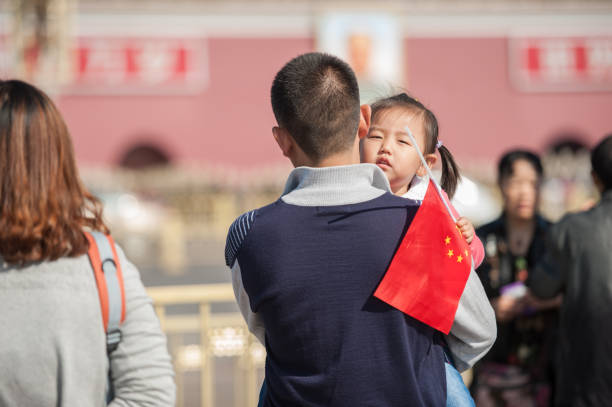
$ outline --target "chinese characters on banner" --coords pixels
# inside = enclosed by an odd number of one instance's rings
[[[209,67],[207,43],[205,38],[139,37],[76,37],[67,58],[69,76],[67,81],[62,81],[60,92],[66,94],[191,94],[204,91],[209,84]],[[17,71],[17,64],[10,48],[10,39],[0,35],[0,73],[7,77],[21,77]],[[36,76],[36,71],[44,68],[43,62],[30,66],[33,73],[21,79],[30,80]]]
[[[75,65],[73,81],[66,91],[80,93],[195,93],[203,90],[208,84],[208,65],[206,43],[204,39],[146,38],[79,38],[74,60]]]
[[[583,37],[542,37],[510,38],[509,43],[509,71],[512,82],[520,91],[573,91],[577,92],[586,91],[612,91],[612,36]]]

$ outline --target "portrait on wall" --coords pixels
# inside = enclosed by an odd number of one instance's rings
[[[404,76],[403,48],[401,31],[398,20],[391,15],[377,14],[345,14],[333,13],[321,16],[318,21],[317,34],[316,38],[318,51],[326,52],[336,55],[349,63],[355,72],[358,78],[362,103],[370,102],[374,99],[388,95],[394,88],[405,87]]]

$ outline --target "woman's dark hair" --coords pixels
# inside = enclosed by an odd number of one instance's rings
[[[514,149],[516,150],[511,150],[503,154],[498,163],[498,183],[500,184],[505,179],[513,175],[515,162],[521,160],[527,161],[533,168],[536,172],[539,178],[542,178],[543,174],[543,167],[540,159],[538,155],[531,151],[522,149]]]
[[[396,95],[378,100],[371,105],[372,113],[372,121],[382,112],[395,107],[401,107],[414,111],[422,116],[426,135],[425,154],[435,153],[438,137],[439,128],[437,120],[433,112],[423,105],[421,102],[405,93],[401,93]],[[442,145],[438,149],[441,159],[442,168],[441,185],[451,199],[454,194],[460,177],[460,175],[458,167],[451,153],[446,147]]]
[[[87,191],[81,183],[77,173],[72,144],[68,130],[59,112],[47,95],[29,84],[16,80],[0,81],[0,173],[2,177],[0,184],[0,257],[9,264],[21,264],[38,261],[53,260],[66,256],[77,256],[85,253],[89,246],[82,228],[88,228],[108,233],[108,229],[102,220],[102,208],[100,202]]]

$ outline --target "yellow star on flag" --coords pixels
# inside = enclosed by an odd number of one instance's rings
[[[446,236],[446,238],[444,240],[446,245],[450,244],[451,240],[452,239],[448,236]]]
[[[447,256],[450,257],[452,257],[454,255],[454,251],[451,249],[449,250],[448,251]]]
[[[462,262],[463,258],[461,255],[458,255],[457,258],[457,262],[460,263]]]

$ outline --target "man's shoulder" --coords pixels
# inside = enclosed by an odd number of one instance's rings
[[[255,221],[258,209],[254,209],[244,213],[239,216],[234,220],[229,228],[226,240],[225,253],[225,259],[227,267],[233,267],[239,251],[243,243]]]
[[[602,220],[597,210],[599,208],[595,207],[584,211],[567,213],[560,219],[556,223],[552,224],[549,230],[550,234],[555,235],[564,234],[570,231],[575,232],[582,237],[581,232],[587,233],[591,232],[599,227]]]
[[[237,217],[232,223],[229,228],[226,240],[225,253],[225,259],[227,267],[233,267],[234,263],[243,244],[250,231],[258,218],[267,213],[277,205],[279,201],[276,201],[268,205],[248,211]]]

